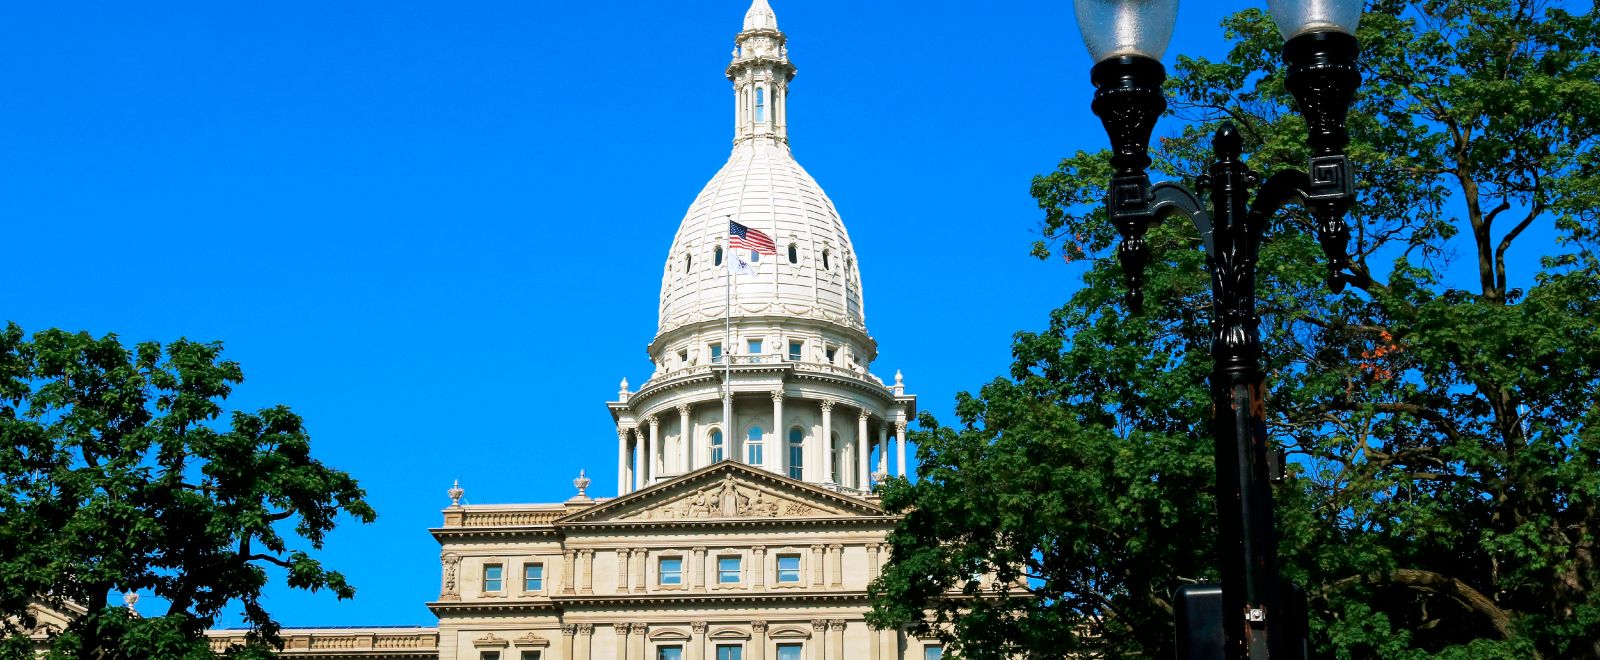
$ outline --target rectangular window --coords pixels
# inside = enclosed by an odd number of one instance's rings
[[[742,660],[742,646],[736,645],[718,645],[716,648],[716,660]]]
[[[683,660],[682,646],[663,646],[657,648],[657,652],[656,656],[657,660]]]
[[[542,652],[536,650],[534,651],[521,651],[520,656],[522,660],[542,660]]]
[[[483,590],[486,592],[499,592],[503,590],[503,567],[499,564],[489,564],[484,566],[483,577]]]
[[[777,656],[776,660],[802,660],[802,645],[797,643],[786,643],[777,645]]]
[[[763,452],[763,445],[759,437],[752,437],[746,441],[747,457],[747,464],[757,466],[764,465]]]
[[[482,651],[479,656],[480,660],[500,660],[501,655],[499,651]]]
[[[539,592],[543,590],[543,565],[540,563],[524,564],[524,591],[531,593]]]
[[[747,339],[747,353],[751,355],[759,355],[763,353],[763,340],[759,338]]]
[[[941,660],[942,656],[942,646],[934,645],[925,646],[924,653],[924,660]]]
[[[790,341],[788,349],[788,359],[791,361],[800,361],[803,356],[803,343],[798,341]]]
[[[733,556],[721,557],[718,560],[718,582],[724,584],[738,584],[741,580],[741,557]]]
[[[801,559],[799,555],[779,555],[777,559],[777,583],[801,583]]]
[[[688,365],[688,349],[680,349],[678,352],[678,357],[680,365]]]
[[[708,346],[712,364],[719,364],[722,362],[723,352],[723,348],[721,343],[713,343]]]
[[[825,355],[827,363],[834,363],[837,350],[837,347],[833,346],[828,346],[825,351]]]
[[[661,558],[659,565],[659,583],[662,585],[682,585],[682,559],[678,557],[671,558]]]

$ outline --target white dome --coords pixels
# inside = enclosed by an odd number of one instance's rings
[[[733,275],[733,317],[774,316],[819,320],[865,333],[861,285],[850,240],[834,205],[810,175],[793,158],[786,144],[770,139],[739,140],[728,161],[697,196],[683,220],[673,242],[664,275],[659,312],[658,336],[692,323],[724,319],[730,279],[727,268],[715,265],[717,249],[726,247],[730,220],[771,236],[778,254],[760,256],[754,275]]]

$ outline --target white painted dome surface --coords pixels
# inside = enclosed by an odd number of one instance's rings
[[[772,315],[822,320],[865,332],[861,285],[850,240],[836,208],[814,179],[793,159],[787,145],[774,139],[739,140],[729,159],[696,198],[686,214],[673,241],[663,281],[657,333],[665,333],[688,324],[724,318],[729,277],[726,267],[713,266],[716,247],[726,246],[730,219],[773,237],[778,254],[761,256],[754,275],[734,275],[733,318]],[[794,247],[796,263],[789,262],[790,246]]]

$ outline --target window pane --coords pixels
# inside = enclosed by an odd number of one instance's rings
[[[801,558],[797,555],[780,555],[778,558],[778,581],[781,583],[797,583],[801,580],[800,576]]]
[[[779,644],[777,647],[777,660],[802,660],[802,644]]]
[[[942,657],[942,646],[926,646],[924,652],[924,660],[940,660]]]
[[[788,350],[788,356],[791,361],[798,361],[802,359],[803,355],[803,344],[800,342],[790,342]]]
[[[738,583],[740,580],[740,558],[736,557],[724,557],[718,559],[718,581],[721,583]]]
[[[530,564],[524,566],[524,577],[525,581],[524,590],[530,592],[542,590],[542,564]]]
[[[503,567],[497,564],[493,564],[484,566],[484,591],[501,591],[503,587]]]
[[[711,455],[711,462],[714,463],[722,461],[724,457],[723,437],[720,430],[712,430],[710,433]]]
[[[484,651],[480,653],[480,660],[500,660],[500,653],[497,651]]]
[[[681,647],[677,646],[668,646],[664,647],[658,647],[657,656],[658,660],[681,660],[683,656]]]
[[[730,645],[718,645],[716,651],[716,660],[742,660],[742,646]]]
[[[521,660],[541,660],[542,655],[542,651],[521,651]]]
[[[752,339],[747,341],[748,353],[754,355],[763,353],[763,341],[760,339]]]
[[[678,558],[663,558],[660,563],[660,583],[664,585],[676,585],[681,584],[681,580],[682,560]]]

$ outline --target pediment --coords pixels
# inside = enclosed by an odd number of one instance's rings
[[[859,498],[848,496],[732,461],[726,461],[581,511],[560,520],[555,523],[627,523],[661,521],[767,520],[852,517],[880,517],[888,515],[884,510]]]

